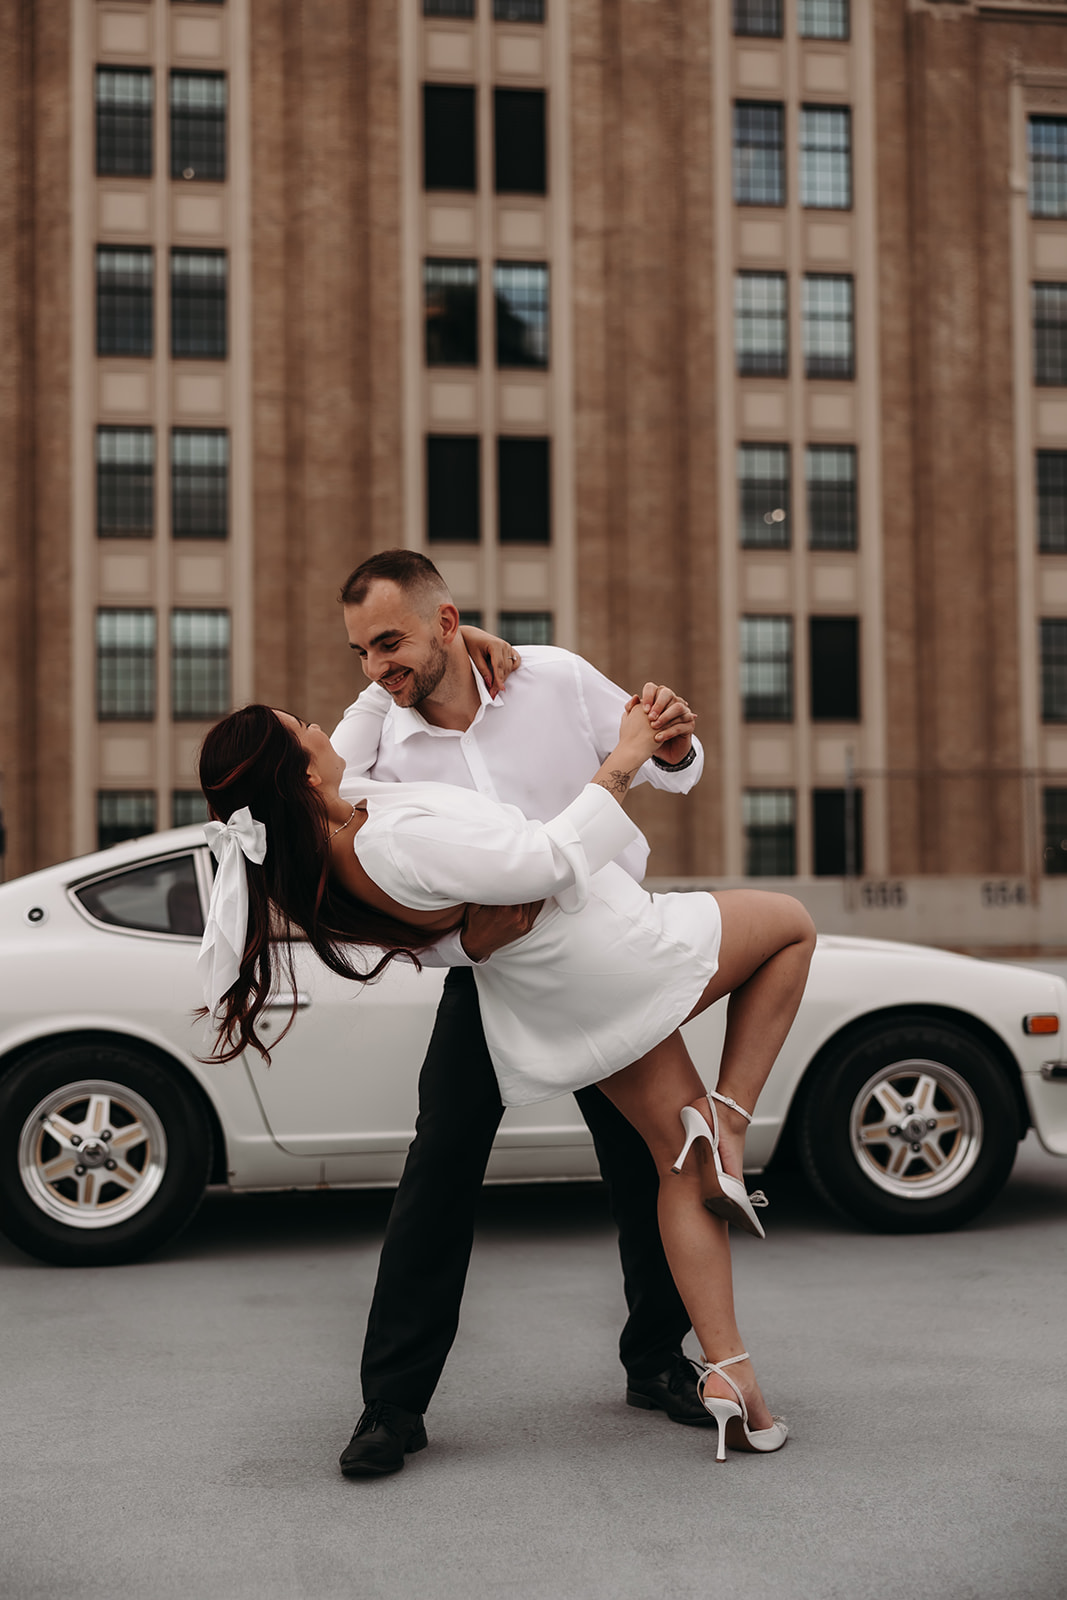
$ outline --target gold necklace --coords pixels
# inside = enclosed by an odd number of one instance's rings
[[[327,839],[331,839],[337,834],[347,828],[353,819],[356,813],[357,807],[353,802],[351,813],[345,822],[330,832]]]

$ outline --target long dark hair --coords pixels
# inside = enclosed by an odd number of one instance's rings
[[[328,968],[344,978],[364,983],[378,976],[394,958],[403,955],[419,966],[415,952],[440,939],[440,932],[412,927],[355,899],[331,877],[327,811],[318,789],[309,782],[307,755],[297,738],[268,706],[254,703],[222,719],[206,736],[199,758],[199,778],[212,815],[223,822],[244,805],[266,827],[267,853],[261,866],[246,860],[249,909],[247,939],[238,978],[221,1002],[222,1018],[211,1060],[232,1061],[250,1045],[270,1064],[270,1052],[256,1033],[256,1023],[269,998],[286,984],[294,1000],[285,1035],[297,1012],[292,930],[300,930]],[[354,945],[385,950],[373,968],[355,967],[344,947]]]

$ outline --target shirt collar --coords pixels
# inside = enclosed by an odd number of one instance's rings
[[[394,705],[390,712],[395,740],[400,745],[417,733],[424,733],[437,737],[461,737],[466,730],[442,728],[432,724],[415,708]],[[479,708],[469,727],[474,728],[481,720],[487,708],[498,709],[502,703],[499,694],[495,700],[491,697],[483,679],[471,660],[470,665],[479,697]]]

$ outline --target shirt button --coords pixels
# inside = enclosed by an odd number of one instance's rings
[[[462,743],[468,747],[473,741],[471,735],[464,735],[462,741]]]

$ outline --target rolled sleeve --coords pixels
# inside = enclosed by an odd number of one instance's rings
[[[331,744],[346,763],[346,770],[340,785],[341,796],[350,801],[358,796],[346,792],[363,777],[368,776],[377,760],[384,722],[392,704],[389,695],[377,685],[371,685],[348,707],[331,735]]]

